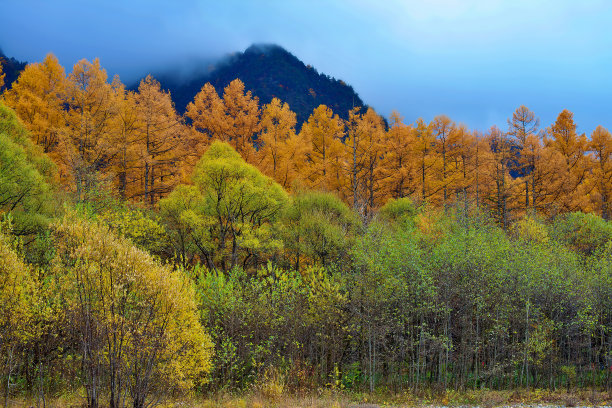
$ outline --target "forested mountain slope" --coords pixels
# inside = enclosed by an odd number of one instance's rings
[[[307,120],[313,109],[322,104],[331,108],[346,120],[349,110],[356,106],[364,106],[363,102],[351,86],[342,81],[318,72],[315,68],[305,64],[285,49],[276,45],[252,45],[243,52],[235,54],[219,64],[209,73],[201,74],[187,80],[180,80],[169,74],[157,75],[163,87],[170,90],[178,111],[182,112],[206,82],[210,82],[221,95],[224,89],[233,79],[240,78],[244,83],[246,88],[259,98],[261,104],[269,103],[274,96],[287,103],[296,114],[298,126]]]

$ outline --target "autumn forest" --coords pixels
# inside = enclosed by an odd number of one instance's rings
[[[42,62],[28,64],[11,86],[4,87],[0,102],[0,390],[6,407],[15,398],[29,398],[41,408],[51,396],[76,392],[86,407],[150,407],[168,396],[255,391],[269,397],[325,389],[354,392],[490,389],[612,389],[612,134],[600,125],[590,134],[579,134],[571,111],[562,110],[554,123],[544,124],[526,105],[508,113],[507,122],[483,131],[471,129],[444,115],[407,124],[398,111],[385,118],[367,106],[340,113],[320,104],[301,125],[288,104],[276,98],[264,105],[236,78],[221,93],[206,83],[181,115],[176,109],[171,94],[149,75],[134,90],[108,75],[98,60],[77,62],[69,73],[51,53]]]

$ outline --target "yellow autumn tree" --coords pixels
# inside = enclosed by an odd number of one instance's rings
[[[381,181],[385,175],[381,170],[380,164],[384,151],[383,140],[385,131],[382,119],[371,107],[364,113],[360,113],[360,108],[353,108],[349,113],[347,124],[347,136],[344,143],[345,171],[348,182],[344,186],[345,193],[343,194],[356,211],[366,217],[370,215],[374,207],[380,204]]]
[[[435,117],[430,125],[431,130],[436,140],[436,151],[441,160],[441,171],[438,175],[442,193],[441,199],[439,201],[445,209],[450,199],[449,193],[450,186],[454,181],[455,173],[452,164],[456,151],[454,147],[456,139],[456,125],[447,115],[439,115]]]
[[[524,207],[526,212],[529,208],[534,209],[535,170],[538,147],[539,143],[538,132],[539,120],[532,111],[522,104],[520,107],[516,109],[511,118],[507,120],[509,128],[508,134],[514,137],[520,152],[515,161],[515,171],[520,174],[523,181],[524,195],[525,203]]]
[[[591,158],[593,162],[591,179],[594,189],[591,195],[591,198],[598,213],[606,220],[610,219],[612,209],[610,205],[612,198],[612,134],[605,128],[599,125],[593,132],[591,136],[591,140],[588,145],[588,149],[591,153]]]
[[[56,151],[59,140],[59,134],[65,126],[64,112],[63,108],[67,83],[65,71],[53,54],[48,54],[42,63],[36,63],[28,64],[10,89],[3,94],[4,102],[13,109],[30,132],[35,142],[42,147],[45,152],[56,156]]]
[[[480,209],[483,202],[483,197],[491,197],[490,190],[494,184],[494,178],[491,176],[495,173],[490,169],[494,165],[494,159],[488,137],[482,135],[480,132],[474,131],[474,147],[473,170],[473,188],[472,195],[476,208]]]
[[[191,125],[198,135],[198,147],[199,157],[214,139],[226,141],[227,129],[227,123],[225,117],[225,110],[223,102],[217,93],[215,89],[210,83],[206,83],[195,96],[193,101],[188,104],[185,114],[185,116],[191,120]]]
[[[259,102],[257,97],[252,96],[251,91],[245,92],[245,88],[244,84],[241,80],[237,79],[224,88],[223,100],[225,108],[226,117],[229,123],[229,129],[228,134],[230,143],[241,156],[249,163],[253,163],[255,159],[255,150],[256,136],[260,128],[260,115]]]
[[[33,301],[34,285],[29,268],[14,251],[10,239],[0,231],[0,357],[0,372],[4,379],[3,384],[4,403],[7,404],[9,396],[11,383],[20,346],[28,340],[33,308]]]
[[[585,155],[587,148],[587,140],[584,134],[578,136],[573,118],[573,113],[568,110],[563,110],[548,130],[547,146],[552,152],[555,157],[551,163],[554,168],[554,178],[547,185],[549,194],[552,198],[556,212],[569,212],[583,209],[586,205],[586,194],[584,181],[588,170],[588,162]]]
[[[140,123],[139,130],[139,141],[136,147],[137,151],[140,175],[138,178],[140,186],[133,194],[133,198],[141,199],[146,204],[153,205],[161,198],[168,194],[180,181],[180,162],[186,154],[182,147],[189,135],[174,107],[170,94],[162,90],[159,82],[149,75],[141,81],[138,90],[134,97],[137,116]]]
[[[331,109],[323,104],[314,109],[307,122],[303,123],[299,136],[302,144],[309,147],[306,152],[307,162],[301,177],[305,185],[310,188],[324,191],[340,193],[344,182],[343,168],[344,163],[342,139],[344,135],[344,128],[341,120]]]
[[[183,271],[160,265],[147,253],[135,247],[127,239],[115,237],[106,226],[85,220],[73,213],[69,213],[53,226],[53,238],[58,244],[51,272],[66,281],[68,286],[64,304],[71,329],[79,343],[82,383],[86,393],[88,407],[98,407],[102,389],[108,389],[109,407],[120,407],[126,395],[130,395],[134,408],[146,407],[155,391],[167,392],[175,389],[190,390],[197,383],[204,381],[211,368],[211,341],[199,322],[193,286]]]
[[[462,201],[466,210],[475,198],[473,195],[476,167],[477,143],[473,133],[464,125],[459,125],[456,130],[453,149],[455,153],[452,157],[451,166],[455,175],[455,180],[453,184],[453,189],[458,202]]]
[[[114,104],[116,104],[116,114],[114,125],[116,135],[115,139],[116,143],[117,153],[111,162],[116,181],[116,186],[119,195],[122,199],[137,196],[140,189],[140,173],[139,169],[141,165],[138,146],[140,145],[141,137],[141,122],[136,107],[135,94],[131,91],[126,91],[124,85],[116,78],[112,84]]]
[[[391,115],[389,128],[384,138],[383,150],[385,152],[381,161],[381,171],[383,174],[381,178],[382,188],[381,195],[384,201],[390,198],[396,199],[410,196],[416,193],[418,189],[418,180],[419,174],[417,151],[417,142],[415,132],[412,126],[404,124],[402,118],[399,113],[394,111]]]
[[[430,126],[425,123],[423,119],[418,119],[415,128],[415,151],[417,166],[418,192],[422,201],[430,200],[434,195],[440,191],[441,185],[435,178],[436,173],[439,172],[439,164],[441,163],[436,154],[436,138],[432,131]]]
[[[206,84],[188,106],[185,114],[192,122],[192,126],[201,133],[201,143],[204,147],[209,144],[211,139],[215,139],[229,143],[246,161],[252,163],[256,161],[255,146],[257,142],[256,137],[260,129],[260,113],[258,97],[253,97],[251,91],[245,92],[244,83],[237,78],[224,88],[223,98],[221,99],[212,85]]]
[[[305,144],[299,134],[293,134],[284,143],[280,145],[279,155],[282,160],[279,163],[279,168],[277,172],[277,181],[285,190],[290,190],[300,186],[302,182],[302,175],[306,172],[309,165],[308,156],[311,146]]]
[[[0,89],[1,91],[5,84],[5,74],[3,71],[2,59],[0,57]]]
[[[98,59],[94,59],[93,63],[83,59],[77,63],[68,77],[65,102],[67,109],[65,114],[66,125],[60,133],[57,158],[60,165],[60,175],[65,183],[69,185],[71,190],[75,195],[77,202],[86,199],[95,194],[110,181],[106,169],[110,161],[117,152],[114,124],[117,108],[114,102],[112,87],[107,81],[107,72],[101,67]]]
[[[287,187],[296,176],[293,171],[294,166],[292,164],[297,158],[293,156],[293,149],[289,146],[291,139],[295,137],[296,114],[290,110],[289,105],[281,102],[278,98],[273,98],[271,102],[264,106],[261,123],[261,132],[258,137],[258,142],[260,146],[258,153],[258,166],[261,171],[285,187]]]
[[[511,221],[512,203],[512,198],[516,189],[515,182],[510,175],[509,164],[513,158],[512,147],[508,135],[495,126],[492,126],[486,136],[486,138],[491,150],[489,172],[489,178],[493,183],[487,192],[488,194],[484,197],[498,223],[505,228],[509,227]]]

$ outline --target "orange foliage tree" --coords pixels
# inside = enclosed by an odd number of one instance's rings
[[[591,197],[599,214],[606,220],[610,220],[610,201],[612,198],[612,134],[605,128],[599,125],[593,132],[591,136],[591,140],[588,146],[593,163],[592,182],[594,189]]]
[[[562,110],[554,124],[548,129],[549,139],[547,139],[547,147],[552,151],[554,160],[550,162],[555,168],[555,177],[549,185],[549,194],[553,197],[553,201],[556,208],[554,212],[567,212],[579,210],[585,207],[586,194],[584,181],[588,170],[588,162],[585,155],[587,147],[587,140],[584,134],[578,135],[576,131],[576,125],[573,120],[573,113],[567,110]]]
[[[296,144],[296,135],[295,131],[296,119],[296,114],[289,107],[288,103],[283,103],[277,98],[273,98],[271,102],[264,106],[261,122],[261,131],[258,137],[258,143],[260,146],[258,153],[258,167],[263,173],[272,178],[285,188],[289,187],[291,182],[298,176],[299,162],[304,160],[304,157],[295,156],[300,144]]]
[[[182,147],[189,135],[174,107],[170,94],[162,90],[159,82],[148,75],[140,84],[137,92],[134,97],[137,115],[140,122],[140,133],[139,142],[136,146],[140,173],[140,187],[132,195],[140,198],[147,204],[153,205],[161,198],[171,191],[180,181],[181,162],[186,153]]]
[[[67,83],[65,71],[54,55],[48,54],[42,63],[28,64],[10,90],[6,91],[3,96],[6,104],[13,109],[30,132],[35,142],[42,147],[47,154],[55,151],[59,140],[59,134],[64,125],[64,115],[63,106]]]
[[[299,137],[303,145],[307,146],[306,156],[307,160],[303,170],[301,179],[307,187],[323,191],[340,193],[344,183],[343,164],[343,147],[344,127],[341,119],[330,110],[326,105],[321,105],[313,111],[307,122],[303,124]]]
[[[348,183],[344,183],[344,190],[351,189],[343,194],[356,210],[365,217],[369,216],[375,206],[380,205],[381,180],[385,177],[380,167],[381,160],[385,152],[384,143],[385,128],[382,119],[371,107],[364,113],[360,113],[360,108],[354,108],[349,113],[347,137],[344,144],[345,166]]]
[[[417,182],[419,169],[418,167],[417,146],[417,141],[415,132],[412,126],[404,124],[402,118],[398,112],[393,112],[391,115],[389,128],[385,136],[383,149],[386,150],[381,163],[383,196],[396,199],[410,196],[416,193],[418,188]]]
[[[242,80],[236,79],[224,88],[223,99],[220,98],[212,85],[206,84],[187,107],[186,116],[191,119],[193,127],[203,135],[201,143],[205,146],[209,144],[211,139],[215,139],[229,143],[247,162],[254,163],[256,159],[255,148],[257,141],[256,137],[260,129],[260,113],[258,98],[252,96],[250,91],[245,92],[245,88]]]
[[[112,87],[107,81],[106,71],[100,66],[99,60],[95,59],[92,63],[84,59],[77,63],[68,77],[65,102],[67,106],[65,114],[65,125],[60,133],[58,148],[59,149],[58,160],[60,164],[61,174],[72,185],[71,189],[75,194],[77,201],[81,201],[96,193],[100,185],[108,181],[104,173],[109,162],[117,152],[115,139],[116,135],[113,126],[117,107],[113,99]]]

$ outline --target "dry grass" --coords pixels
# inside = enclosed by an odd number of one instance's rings
[[[417,394],[408,393],[394,394],[382,392],[372,395],[364,393],[346,393],[323,390],[307,395],[298,396],[280,395],[267,389],[260,389],[248,394],[238,396],[226,394],[219,394],[211,397],[195,396],[190,398],[170,400],[160,403],[159,408],[353,408],[375,408],[392,407],[397,408],[447,406],[477,406],[485,408],[492,408],[502,406],[516,406],[520,404],[540,404],[570,407],[587,405],[592,406],[612,405],[612,393],[587,390],[579,390],[568,394],[564,391],[536,390],[495,391],[491,390],[470,390],[462,392],[450,391],[434,393],[428,390]],[[79,394],[72,394],[49,400],[46,407],[61,408],[81,408],[83,400]],[[36,400],[21,399],[12,402],[9,407],[36,407]]]

